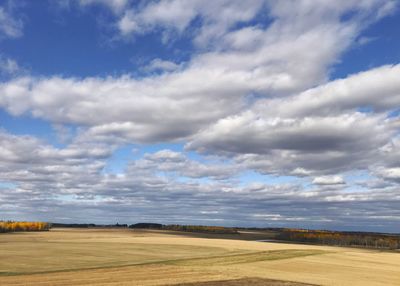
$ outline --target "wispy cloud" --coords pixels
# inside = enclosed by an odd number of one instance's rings
[[[0,6],[0,33],[1,33],[3,37],[17,38],[22,36],[23,34],[23,23],[22,19],[17,17],[13,12],[13,9],[9,8],[10,5],[2,5],[4,6]]]

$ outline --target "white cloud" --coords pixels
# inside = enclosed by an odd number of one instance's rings
[[[313,179],[312,183],[318,185],[341,185],[345,184],[345,183],[344,179],[340,176],[321,176]]]
[[[244,28],[234,31],[226,31],[217,42],[225,43],[222,50],[212,51],[196,55],[181,69],[138,79],[129,76],[102,78],[62,78],[58,77],[42,78],[25,77],[1,84],[0,105],[14,115],[30,113],[35,117],[42,118],[58,124],[77,124],[89,128],[89,134],[100,139],[110,135],[136,142],[159,142],[165,140],[180,140],[192,135],[218,120],[227,116],[237,114],[251,105],[253,95],[263,97],[295,94],[326,80],[328,68],[337,58],[343,50],[351,44],[358,32],[361,24],[357,13],[345,23],[341,22],[340,16],[348,11],[343,7],[322,21],[327,12],[323,5],[301,10],[294,20],[300,23],[294,25],[286,10],[280,11],[277,7],[273,8],[274,21],[267,27]],[[252,18],[260,7],[259,1],[253,1],[244,16],[239,13],[242,9],[241,1],[228,2],[220,1],[222,12],[218,13],[212,6],[204,8],[215,16],[226,13],[232,17],[224,20],[232,24]],[[249,33],[255,44],[253,48],[240,44],[240,38]],[[171,63],[158,61],[152,63],[160,67],[172,69],[176,67]],[[152,5],[166,5],[170,2],[152,2],[142,7],[145,10]],[[363,8],[361,13],[374,14],[371,10]],[[324,43],[315,49],[315,42]],[[346,5],[347,9],[356,9],[352,6]]]
[[[400,76],[400,64],[395,65],[388,65],[361,72],[344,79],[338,79],[312,89],[307,90],[298,95],[282,99],[280,98],[264,102],[264,104],[260,104],[259,109],[270,109],[273,115],[297,117],[306,116],[311,114],[322,115],[336,114],[350,110],[356,110],[363,107],[370,108],[372,112],[383,112],[395,109],[400,105],[400,83],[398,79]]]
[[[8,187],[0,186],[0,205],[4,218],[22,219],[31,218],[58,221],[92,221],[100,223],[115,223],[114,219],[118,218],[120,222],[130,222],[145,220],[159,221],[165,223],[192,223],[216,219],[225,224],[238,225],[247,224],[265,226],[265,221],[277,226],[294,226],[290,223],[301,220],[305,227],[337,226],[350,227],[354,224],[359,228],[369,229],[371,220],[388,229],[398,213],[398,205],[400,198],[393,187],[378,188],[371,191],[343,191],[339,179],[334,177],[317,181],[339,184],[334,189],[310,190],[295,184],[270,185],[256,182],[239,185],[234,181],[219,180],[225,177],[232,177],[231,165],[225,169],[214,162],[199,163],[176,151],[166,150],[145,154],[143,157],[129,163],[129,167],[122,173],[115,175],[102,172],[106,161],[111,151],[100,146],[72,144],[62,149],[55,148],[31,136],[16,136],[1,131],[0,136],[0,182],[16,183],[16,187]],[[205,167],[202,177],[209,177],[207,182],[196,179]],[[172,172],[179,172],[179,176],[164,176]],[[13,208],[9,207],[9,202],[13,202]],[[221,177],[221,170],[227,171]],[[186,176],[187,180],[182,180],[182,176]],[[192,172],[197,176],[191,177]]]
[[[344,79],[336,80],[291,96],[259,100],[253,104],[251,108],[241,113],[221,119],[195,135],[186,146],[187,149],[220,154],[239,154],[238,160],[262,172],[285,173],[303,176],[297,170],[306,170],[311,173],[316,172],[334,173],[355,168],[368,169],[371,165],[394,163],[400,152],[394,137],[399,127],[398,117],[389,117],[388,114],[400,106],[400,87],[398,79],[400,75],[400,65],[384,66],[354,75]],[[358,110],[364,107],[371,108],[367,113]]]
[[[296,168],[292,171],[290,173],[291,175],[296,176],[307,176],[312,175],[313,172],[310,170],[305,170],[307,169],[296,167],[298,168]]]
[[[149,172],[160,171],[171,174],[175,174],[182,177],[195,178],[212,178],[216,180],[225,179],[231,179],[242,170],[240,167],[235,165],[218,162],[213,161],[205,164],[188,158],[187,156],[181,153],[169,150],[160,150],[158,152],[144,155],[143,159],[135,161],[134,163],[129,166],[129,171],[133,174],[145,171]]]
[[[182,66],[174,62],[160,59],[158,58],[155,59],[153,59],[148,65],[143,68],[144,70],[149,72],[156,71],[175,71],[177,70]]]
[[[367,168],[371,163],[375,163],[379,155],[378,149],[386,144],[394,134],[395,130],[383,116],[375,116],[358,113],[345,114],[337,116],[294,118],[264,118],[268,115],[248,111],[240,115],[231,117],[220,120],[215,124],[199,133],[186,145],[187,149],[206,153],[211,152],[228,156],[236,156],[236,159],[251,168],[256,169],[264,173],[271,173],[300,175],[295,170],[307,170],[307,172],[323,172],[332,173],[359,168]]]
[[[142,34],[150,32],[160,27],[165,30],[172,30],[176,32],[181,33],[188,29],[191,22],[199,17],[202,24],[194,41],[200,46],[207,46],[208,42],[222,36],[233,26],[239,22],[245,22],[250,20],[256,16],[265,1],[260,0],[242,1],[227,1],[223,0],[210,2],[199,1],[195,0],[192,1],[172,0],[165,1],[149,2],[139,7],[139,9],[128,9],[118,23],[118,28],[123,36],[130,36],[133,34]]]
[[[345,24],[353,29],[360,29],[362,26],[377,20],[395,11],[397,5],[395,1],[380,1],[376,0],[368,1],[337,1],[333,4],[322,1],[277,1],[253,0],[244,2],[220,0],[211,2],[175,0],[163,0],[144,3],[137,7],[126,10],[124,14],[119,20],[117,26],[123,37],[130,37],[153,32],[159,30],[163,30],[164,38],[173,39],[169,36],[165,36],[174,32],[181,34],[185,33],[193,36],[194,43],[200,48],[218,46],[222,38],[230,33],[238,23],[246,24],[257,16],[269,16],[276,19],[272,29],[279,29],[280,35],[285,36],[289,31],[284,29],[280,22],[285,23],[294,23],[293,27],[299,34],[309,29],[314,25],[322,22],[331,23],[338,21],[341,16],[348,11],[357,11],[358,25],[347,20]],[[199,27],[194,31],[189,27],[192,21],[199,21]],[[248,32],[252,32],[250,27],[246,27]],[[325,42],[320,40],[320,44]],[[241,43],[236,41],[236,45]],[[248,34],[243,37],[248,37]]]
[[[400,182],[400,167],[391,167],[387,168],[383,167],[381,167],[376,170],[377,175],[383,178],[384,179],[397,182]]]

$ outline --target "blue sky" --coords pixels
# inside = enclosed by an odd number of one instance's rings
[[[0,219],[49,220],[64,222],[131,223],[142,221],[245,226],[282,226],[395,232],[400,225],[399,203],[400,165],[399,111],[400,105],[400,18],[398,1],[292,1],[185,1],[75,0],[7,1],[0,1],[0,172]]]

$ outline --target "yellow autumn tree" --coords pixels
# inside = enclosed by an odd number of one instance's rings
[[[24,221],[20,222],[14,221],[0,221],[0,232],[7,232],[28,231],[45,231],[50,229],[51,225],[51,224],[44,222],[28,222]]]

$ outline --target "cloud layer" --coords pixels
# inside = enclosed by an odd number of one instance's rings
[[[110,217],[125,222],[152,220],[167,223],[200,223],[230,225],[272,225],[380,230],[393,231],[399,225],[400,141],[399,137],[400,67],[398,63],[372,68],[338,79],[331,79],[331,70],[346,51],[359,43],[364,29],[397,10],[395,1],[275,1],[183,1],[175,0],[146,2],[81,0],[67,2],[87,12],[93,5],[110,10],[112,17],[113,41],[140,41],[145,35],[158,35],[161,45],[172,45],[180,39],[187,39],[193,47],[191,57],[184,61],[157,57],[143,64],[140,76],[76,77],[20,75],[16,70],[12,78],[0,83],[0,108],[12,116],[43,120],[54,126],[55,132],[64,132],[68,125],[75,130],[58,146],[29,135],[17,135],[8,130],[0,131],[0,207],[8,218],[33,216],[47,220],[111,222]],[[138,146],[146,151],[146,146],[169,143],[185,147],[180,150],[172,150],[167,147],[144,152],[138,157],[133,152],[127,155],[125,167],[116,172],[108,172],[107,167],[122,146]],[[22,36],[23,23],[0,6],[0,31],[9,38]],[[1,71],[10,67],[11,61],[3,61]]]

